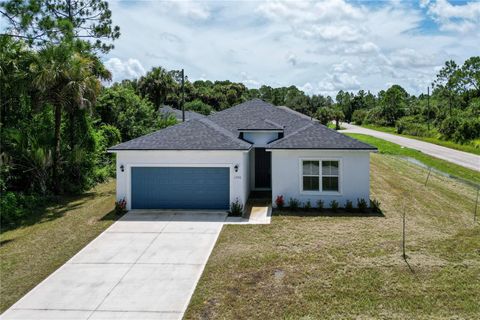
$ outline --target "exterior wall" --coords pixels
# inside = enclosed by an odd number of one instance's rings
[[[344,206],[346,200],[351,200],[355,206],[358,199],[362,198],[368,201],[369,197],[370,182],[370,177],[369,152],[363,151],[339,151],[317,150],[272,150],[272,201],[274,204],[275,198],[282,194],[287,204],[289,198],[297,198],[302,204],[310,199],[312,206],[316,206],[316,202],[320,199],[324,201],[327,208],[331,200],[335,200],[339,202],[340,206]],[[339,185],[340,192],[306,192],[302,191],[301,159],[337,160],[340,160],[340,169]]]
[[[116,182],[117,191],[116,195],[117,201],[124,198],[127,202],[127,209],[131,210],[131,167],[140,166],[157,166],[159,167],[166,166],[187,167],[185,166],[200,167],[230,167],[230,203],[237,199],[245,205],[248,198],[249,191],[247,187],[249,186],[249,163],[248,151],[157,151],[120,151],[116,152],[116,173],[117,177]],[[234,166],[239,165],[238,173],[234,171]],[[125,168],[123,173],[120,168],[122,164]]]
[[[254,144],[254,147],[264,147],[270,142],[274,140],[278,139],[278,132],[264,132],[260,131],[258,132],[244,132],[243,139],[246,140],[251,143]]]

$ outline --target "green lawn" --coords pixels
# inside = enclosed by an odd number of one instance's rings
[[[396,128],[392,127],[387,127],[371,125],[362,125],[362,127],[375,130],[389,133],[410,138],[427,142],[454,149],[475,154],[480,155],[480,148],[476,147],[472,144],[460,144],[450,141],[442,140],[438,138],[434,137],[424,137],[408,135],[400,134],[396,134]]]
[[[309,216],[299,212],[274,216],[270,225],[229,225],[224,227],[186,312],[185,319],[468,319],[478,318],[480,311],[480,254],[480,226],[473,226],[474,189],[454,180],[433,174],[426,188],[423,183],[426,176],[426,170],[391,155],[371,154],[371,179],[372,197],[381,201],[384,217],[362,216]],[[401,215],[405,203],[407,218],[407,243],[408,265],[401,257]]]
[[[379,153],[383,154],[400,155],[400,156],[413,158],[420,161],[426,165],[449,174],[475,183],[480,184],[480,172],[476,171],[454,164],[450,162],[433,157],[416,150],[404,147],[382,139],[362,134],[355,134],[347,133],[347,135],[364,142],[374,146],[378,148]]]
[[[63,197],[56,206],[47,208],[37,221],[9,231],[3,232],[0,236],[0,273],[1,277],[0,298],[0,314],[64,263],[115,221],[117,217],[114,213],[115,181],[110,182],[98,185],[88,193],[74,197]]]

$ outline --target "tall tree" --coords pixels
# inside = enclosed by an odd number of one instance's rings
[[[157,108],[159,107],[167,101],[167,97],[170,93],[175,91],[178,86],[171,73],[161,67],[155,67],[144,76],[139,79],[137,86],[139,92],[143,97],[147,97],[155,106]]]
[[[120,37],[120,27],[112,25],[112,14],[107,1],[99,0],[11,0],[0,3],[0,14],[6,18],[10,25],[5,35],[22,38],[32,45],[41,46],[48,44],[55,44],[76,39],[85,41],[93,48],[98,49],[105,53],[109,51],[115,46],[110,42]]]
[[[54,150],[52,168],[52,178],[55,193],[60,193],[59,174],[59,166],[61,151],[61,132],[62,116],[63,110],[71,110],[77,108],[83,109],[89,107],[94,103],[101,88],[101,83],[95,72],[95,61],[89,57],[73,51],[69,45],[65,44],[55,46],[48,46],[38,53],[38,60],[32,66],[32,71],[34,75],[33,85],[40,91],[43,102],[51,104],[54,108]]]

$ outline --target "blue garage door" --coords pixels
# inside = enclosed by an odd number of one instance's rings
[[[132,167],[131,178],[132,209],[229,209],[229,168],[193,167]]]

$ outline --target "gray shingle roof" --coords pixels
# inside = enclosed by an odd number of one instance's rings
[[[120,150],[248,150],[251,146],[251,144],[239,139],[234,136],[227,130],[210,121],[206,118],[195,119],[160,130],[152,133],[120,144],[110,148],[111,151]]]
[[[122,150],[249,150],[253,145],[239,138],[239,130],[278,130],[283,128],[284,137],[265,146],[270,149],[340,149],[375,150],[376,148],[332,130],[305,116],[284,107],[277,107],[258,99],[254,99],[206,117],[190,120],[120,144],[110,148],[111,151]]]
[[[251,130],[283,130],[283,126],[280,125],[274,122],[267,119],[261,119],[259,120],[249,124],[242,128],[238,128],[238,131]]]
[[[299,130],[288,135],[283,138],[270,143],[267,147],[269,149],[344,149],[348,150],[352,149],[363,150],[376,150],[376,148],[367,144],[347,136],[334,130],[330,129],[325,126],[315,122],[313,122]]]

